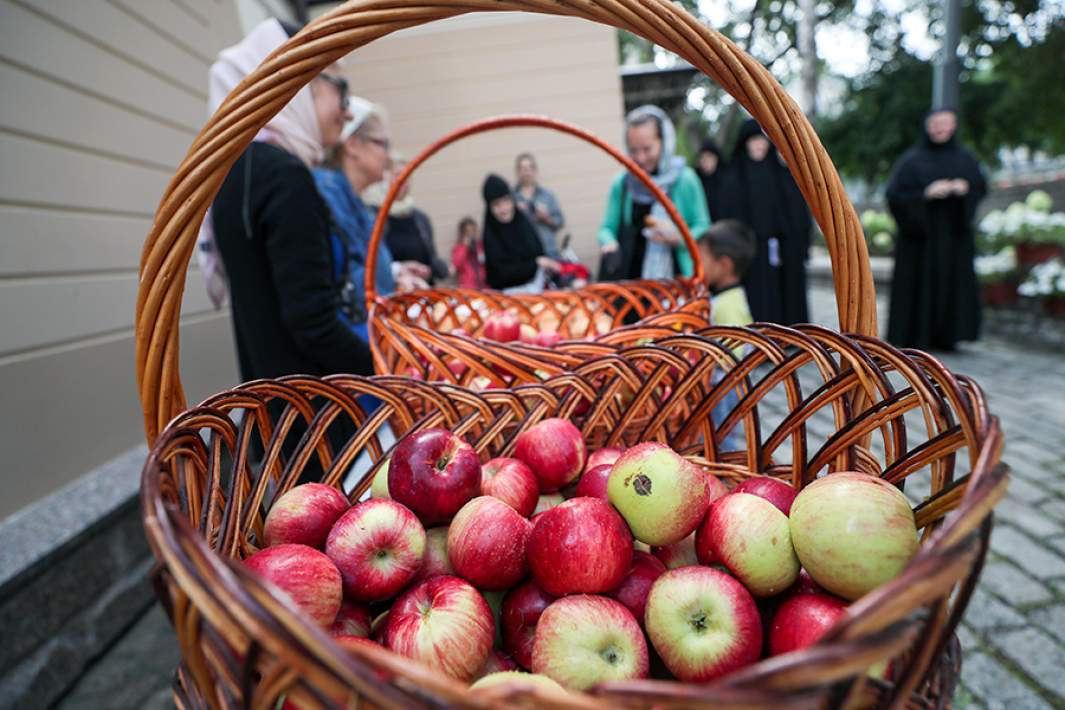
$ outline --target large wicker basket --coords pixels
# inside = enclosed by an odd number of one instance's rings
[[[876,339],[875,297],[862,232],[836,173],[808,122],[764,68],[728,41],[666,0],[434,0],[362,0],[328,13],[289,41],[242,82],[200,133],[166,192],[144,250],[137,310],[137,374],[151,453],[143,475],[142,500],[146,531],[158,563],[153,579],[178,634],[183,658],[175,688],[182,707],[274,707],[282,695],[304,707],[329,706],[342,697],[352,706],[381,707],[795,707],[835,706],[936,707],[949,704],[960,660],[954,632],[986,553],[992,505],[1004,494],[1007,472],[999,462],[1003,438],[977,386],[923,353],[897,350]],[[515,389],[483,392],[402,378],[296,377],[250,383],[187,410],[179,375],[178,319],[185,274],[200,221],[229,168],[262,126],[317,72],[347,52],[395,30],[477,10],[520,10],[571,15],[632,30],[681,55],[728,90],[759,120],[787,162],[825,235],[833,263],[841,328],[849,337],[814,326],[711,330],[687,336],[649,321],[566,352],[568,373]],[[669,443],[722,476],[735,479],[761,472],[784,476],[800,487],[825,472],[854,469],[876,473],[922,497],[916,507],[923,548],[901,577],[852,605],[845,621],[813,648],[768,660],[705,687],[653,681],[606,685],[562,703],[518,687],[503,687],[490,696],[471,696],[464,686],[381,649],[345,653],[234,562],[260,545],[264,513],[274,498],[312,470],[337,487],[360,456],[371,466],[349,495],[360,496],[387,453],[383,432],[445,425],[465,435],[485,458],[510,451],[517,433],[554,414],[575,420],[591,445],[651,438]],[[709,413],[731,388],[743,394],[735,412],[715,427]],[[750,343],[750,354],[737,364],[720,342],[729,338]],[[514,347],[498,357],[536,367],[537,355]],[[729,432],[742,424],[745,444],[737,451],[721,451]],[[359,394],[373,394],[383,404],[369,415],[359,406]],[[890,659],[887,680],[870,679],[865,670]],[[331,429],[346,427],[348,434],[339,452],[331,448]],[[723,380],[710,387],[712,369],[728,370]],[[475,340],[458,338],[456,347],[483,347]]]
[[[432,381],[467,383],[481,377],[489,385],[513,385],[539,381],[545,375],[560,374],[574,361],[568,343],[548,349],[496,343],[480,339],[488,314],[508,309],[523,323],[561,335],[567,341],[596,339],[653,316],[655,325],[674,326],[679,330],[708,326],[709,298],[702,280],[702,266],[693,236],[672,202],[637,164],[605,141],[574,125],[543,116],[513,115],[479,120],[452,132],[421,150],[397,177],[379,209],[368,249],[365,289],[369,313],[368,324],[376,372],[415,376]],[[607,153],[641,181],[663,205],[679,231],[695,267],[693,275],[672,280],[599,283],[580,288],[550,291],[533,295],[509,295],[494,291],[445,288],[386,296],[377,292],[374,269],[389,210],[400,190],[419,166],[443,149],[471,135],[515,127],[538,127],[571,135]],[[515,357],[514,347],[521,349],[521,356]]]

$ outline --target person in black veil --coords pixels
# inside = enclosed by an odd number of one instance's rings
[[[726,182],[715,218],[737,219],[755,231],[757,245],[756,256],[743,280],[754,320],[784,324],[804,323],[809,320],[807,301],[806,264],[812,221],[804,200],[790,173],[756,121],[752,119],[742,125],[726,177]]]
[[[919,142],[899,159],[894,168],[886,190],[888,205],[898,227],[889,319],[888,340],[897,346],[952,351],[958,342],[978,339],[980,327],[980,310],[978,285],[974,270],[974,237],[972,225],[974,214],[987,189],[986,181],[974,156],[956,142],[957,116],[952,110],[934,110],[926,116],[923,136]]]
[[[510,187],[502,177],[492,174],[487,177],[483,186],[483,196],[486,203],[483,240],[487,283],[492,289],[515,292],[538,292],[543,290],[545,271],[559,271],[558,263],[545,256],[542,243],[536,229],[525,214],[516,208]]]
[[[711,221],[715,222],[722,218],[726,196],[725,190],[726,166],[723,154],[712,139],[707,139],[702,144],[694,167],[702,185]]]

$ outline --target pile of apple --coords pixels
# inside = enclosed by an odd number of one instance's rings
[[[516,341],[548,348],[552,347],[562,341],[562,336],[556,331],[541,331],[530,325],[521,323],[516,314],[508,310],[492,312],[485,320],[485,326],[483,332],[484,338],[500,342],[511,342]]]
[[[482,465],[472,446],[445,429],[430,429],[405,436],[375,478],[372,499],[351,506],[341,492],[321,484],[305,484],[288,491],[271,507],[265,523],[265,547],[244,563],[285,593],[316,623],[328,628],[342,646],[378,644],[466,683],[480,679],[474,687],[518,679],[543,687],[585,690],[605,681],[657,677],[704,683],[770,656],[811,646],[847,613],[847,604],[899,574],[918,548],[915,521],[908,502],[896,487],[878,478],[860,473],[832,473],[799,491],[775,478],[757,475],[732,487],[662,444],[645,442],[629,449],[605,448],[588,455],[580,432],[568,421],[548,418],[517,436],[512,458],[496,458]]]

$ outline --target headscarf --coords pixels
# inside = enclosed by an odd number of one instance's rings
[[[654,183],[666,194],[670,194],[673,185],[686,167],[685,159],[675,155],[676,143],[676,136],[674,124],[665,112],[657,106],[648,104],[638,107],[628,114],[625,121],[626,137],[628,129],[633,125],[651,118],[657,123],[662,145],[661,153],[655,173],[651,176]],[[628,190],[635,202],[639,204],[650,204],[656,201],[653,194],[640,180],[630,173],[626,177]]]
[[[513,219],[508,223],[501,223],[491,210],[491,202],[512,194],[509,184],[500,176],[494,174],[487,176],[481,192],[485,202],[484,231],[483,239],[486,259],[487,280],[490,286],[499,290],[523,285],[535,277],[537,270],[536,258],[543,255],[542,244],[534,226],[522,211],[515,207]]]
[[[714,173],[706,174],[701,171],[696,160],[695,170],[702,184],[711,220],[715,221],[721,218],[726,197],[725,193],[726,173],[727,168],[723,153],[713,139],[708,138],[702,143],[699,153],[712,153],[717,157],[718,163]]]

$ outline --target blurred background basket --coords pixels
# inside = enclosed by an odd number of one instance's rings
[[[379,209],[368,249],[365,284],[369,331],[376,372],[420,377],[430,381],[460,382],[482,377],[495,387],[535,382],[545,374],[560,374],[572,358],[558,359],[550,349],[524,350],[522,358],[509,357],[515,344],[481,341],[487,317],[496,312],[508,311],[539,331],[557,333],[565,340],[594,340],[627,324],[635,324],[650,316],[659,316],[655,323],[685,329],[708,326],[709,294],[702,280],[702,265],[693,236],[672,202],[637,164],[608,143],[577,126],[548,117],[517,115],[483,119],[454,131],[421,150],[398,175]],[[598,283],[579,288],[546,291],[539,294],[508,295],[498,291],[443,288],[392,295],[378,294],[374,270],[389,211],[397,196],[418,167],[445,148],[465,138],[486,132],[517,127],[539,127],[574,136],[608,153],[647,187],[665,208],[684,241],[694,265],[694,275],[659,281],[646,280]],[[458,343],[462,333],[474,339]]]
[[[158,564],[154,574],[159,595],[178,633],[183,659],[175,689],[183,707],[274,707],[282,695],[306,708],[362,699],[368,707],[497,706],[501,703],[550,706],[550,700],[505,687],[493,696],[471,697],[463,686],[381,649],[346,653],[233,562],[259,548],[265,511],[275,496],[311,474],[337,487],[359,457],[369,468],[349,496],[360,496],[387,453],[387,434],[444,425],[467,437],[484,458],[511,451],[515,435],[545,417],[560,415],[577,421],[590,445],[650,439],[664,441],[723,477],[735,479],[766,471],[803,485],[826,471],[855,469],[907,484],[922,533],[922,548],[902,576],[852,605],[845,622],[813,648],[757,664],[707,687],[649,681],[601,686],[596,697],[574,696],[571,707],[775,707],[846,706],[937,707],[949,705],[961,658],[953,633],[980,571],[991,526],[990,510],[1006,489],[1001,434],[978,387],[922,353],[897,350],[876,339],[875,296],[861,226],[832,164],[805,117],[763,67],[725,38],[666,0],[591,0],[562,4],[552,0],[472,0],[428,3],[364,0],[349,3],[318,19],[277,50],[238,86],[200,133],[167,190],[144,248],[137,308],[137,376],[151,452],[141,485],[145,528]],[[519,10],[581,17],[632,31],[681,56],[721,85],[758,120],[790,168],[825,237],[833,264],[841,334],[815,327],[718,329],[687,336],[651,318],[591,342],[572,342],[556,351],[569,372],[513,390],[481,391],[402,378],[296,377],[250,383],[187,410],[179,374],[178,318],[186,270],[200,223],[229,168],[264,124],[322,69],[359,46],[401,28],[479,10]],[[458,335],[447,345],[518,364],[537,378],[542,356],[533,346],[499,347]],[[709,413],[731,388],[742,395],[734,412],[715,426]],[[748,342],[750,352],[737,364],[720,340]],[[890,659],[886,681],[867,677],[867,670]],[[349,432],[337,451],[326,433],[338,426]],[[359,407],[361,393],[383,401],[371,414]],[[722,451],[731,432],[743,434],[736,451]],[[712,386],[713,368],[728,371]]]

